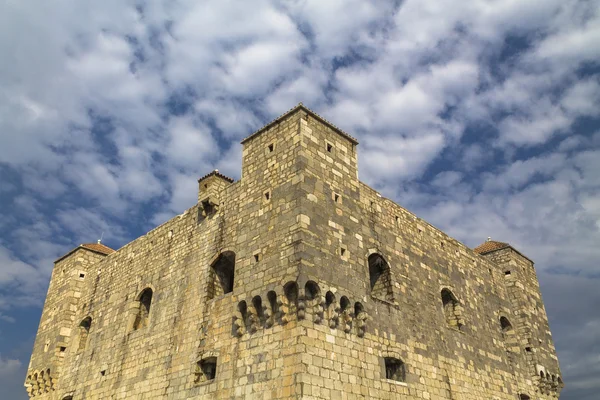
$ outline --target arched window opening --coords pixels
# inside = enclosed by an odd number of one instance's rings
[[[258,320],[261,325],[265,323],[265,316],[262,303],[262,300],[260,296],[256,296],[252,299],[252,303],[254,307]]]
[[[234,285],[235,261],[235,253],[231,251],[227,251],[220,254],[216,261],[211,266],[211,274],[212,278],[208,288],[208,298],[211,299],[227,293],[232,293]]]
[[[54,383],[52,378],[50,369],[47,369],[46,372],[46,378],[47,386],[49,390],[54,390]]]
[[[530,400],[530,396],[529,396],[526,394],[520,394],[519,397],[520,400]]]
[[[87,318],[83,319],[79,325],[79,343],[78,350],[81,351],[85,350],[89,333],[91,327],[92,321],[91,317],[85,317]]]
[[[331,291],[327,291],[325,298],[325,305],[326,309],[327,317],[329,321],[329,327],[332,329],[336,329],[338,322],[338,315],[336,310],[337,306],[335,295]]]
[[[286,314],[286,318],[289,318],[291,315],[296,313],[298,309],[298,294],[299,290],[296,282],[288,282],[284,287],[284,293],[286,300],[287,310]]]
[[[543,379],[545,379],[545,375],[543,371],[540,370],[539,375],[540,373],[540,378]]]
[[[305,298],[307,303],[307,307],[309,312],[313,317],[313,321],[316,323],[321,323],[323,316],[323,311],[321,301],[320,289],[317,283],[313,281],[308,281],[305,285]]]
[[[48,392],[47,391],[46,384],[45,373],[44,371],[40,371],[39,380],[39,392],[40,394]]]
[[[208,357],[197,362],[195,383],[201,383],[208,382],[214,380],[216,376],[217,366],[217,357]]]
[[[141,293],[138,298],[138,311],[134,322],[133,329],[136,330],[146,327],[148,323],[149,316],[153,293],[152,289],[146,287]]]
[[[330,291],[329,290],[326,294],[326,306],[328,310],[332,304],[335,308],[336,298],[335,300],[335,295]]]
[[[558,384],[562,386],[563,384],[563,382],[560,376],[558,376],[557,379]]]
[[[270,314],[268,319],[267,320],[267,327],[269,327],[273,326],[278,319],[279,317],[279,306],[276,292],[274,291],[269,291],[267,294],[267,298],[270,308]]]
[[[364,307],[360,302],[356,302],[354,308],[355,317],[357,317],[363,313],[364,313]]]
[[[241,316],[243,322],[245,327],[247,327],[249,320],[248,315],[247,302],[243,300],[238,303],[238,311],[240,312]]]
[[[500,323],[501,327],[503,333],[511,333],[513,332],[513,328],[511,323],[510,322],[506,317],[502,316],[500,319]]]
[[[445,288],[441,292],[441,297],[443,305],[444,312],[447,324],[451,327],[460,330],[464,324],[462,317],[462,308],[460,304],[452,292]]]
[[[374,253],[369,256],[368,259],[370,282],[371,296],[378,299],[393,302],[393,295],[391,275],[390,268],[388,264],[380,254]]]
[[[385,357],[385,371],[386,379],[388,379],[400,382],[405,382],[406,376],[405,365],[403,361],[399,359],[391,357]]]
[[[313,281],[308,281],[305,286],[305,294],[307,301],[311,302],[312,301],[319,298],[320,293],[320,289],[318,285]]]
[[[342,296],[340,300],[340,325],[344,332],[349,333],[352,328],[352,319],[350,314],[352,311],[350,308],[350,302],[346,296]]]
[[[365,310],[364,312],[364,307],[360,302],[356,302],[354,308],[354,313],[356,322],[357,330],[357,334],[359,337],[363,337],[365,333],[366,329],[366,322],[367,316]]]
[[[349,307],[350,303],[349,299],[345,296],[342,296],[340,300],[340,312],[342,313],[347,312]]]

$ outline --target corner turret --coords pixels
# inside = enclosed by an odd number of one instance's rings
[[[99,241],[95,243],[81,244],[56,260],[52,274],[45,304],[43,310],[29,366],[25,384],[30,397],[41,395],[52,392],[61,385],[59,379],[61,371],[62,362],[72,343],[74,333],[79,324],[78,317],[85,313],[85,305],[80,304],[80,299],[93,283],[89,276],[92,271],[93,265],[115,251]]]
[[[559,395],[563,385],[555,348],[551,335],[547,316],[542,299],[540,288],[533,261],[508,243],[495,241],[488,237],[485,242],[474,248],[475,252],[495,263],[501,270],[512,308],[512,315],[516,323],[520,343],[522,359],[530,372],[531,379],[537,382],[539,392],[545,394],[555,393]]]

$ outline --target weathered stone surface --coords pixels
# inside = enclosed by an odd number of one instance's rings
[[[242,177],[237,183],[213,172],[199,181],[199,204],[109,255],[82,246],[56,261],[25,384],[30,396],[41,399],[174,399],[204,398],[305,399],[548,399],[557,398],[563,384],[532,262],[509,246],[480,255],[358,181],[356,141],[301,105],[244,141]]]

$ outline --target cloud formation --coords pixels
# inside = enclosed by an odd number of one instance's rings
[[[0,327],[19,329],[19,309],[40,306],[54,259],[80,243],[94,241],[104,234],[106,244],[118,247],[192,205],[196,198],[196,178],[215,168],[239,178],[241,154],[240,139],[301,101],[359,139],[360,179],[472,247],[490,236],[513,244],[534,260],[547,285],[541,285],[545,298],[572,292],[585,279],[598,283],[600,251],[600,114],[600,8],[597,2],[580,0],[517,1],[513,0],[455,2],[437,1],[258,1],[246,2],[214,1],[109,0],[101,2],[85,1],[65,7],[42,3],[33,7],[14,0],[0,5],[0,109],[0,206]],[[548,307],[567,386],[562,398],[585,399],[600,388],[582,371],[598,365],[590,355],[584,365],[573,361],[587,350],[572,344],[571,336],[563,327],[572,312],[551,301]],[[595,298],[592,290],[583,292],[570,306],[582,309],[573,323],[581,336],[576,341],[598,349],[592,309],[579,307]]]

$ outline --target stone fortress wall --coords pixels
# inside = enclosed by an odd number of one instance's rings
[[[563,384],[532,262],[508,244],[490,241],[475,252],[358,181],[357,141],[300,104],[244,141],[242,175],[237,183],[215,171],[200,179],[198,204],[115,252],[101,245],[82,245],[56,261],[25,384],[30,397],[41,399],[291,399],[557,399]]]

